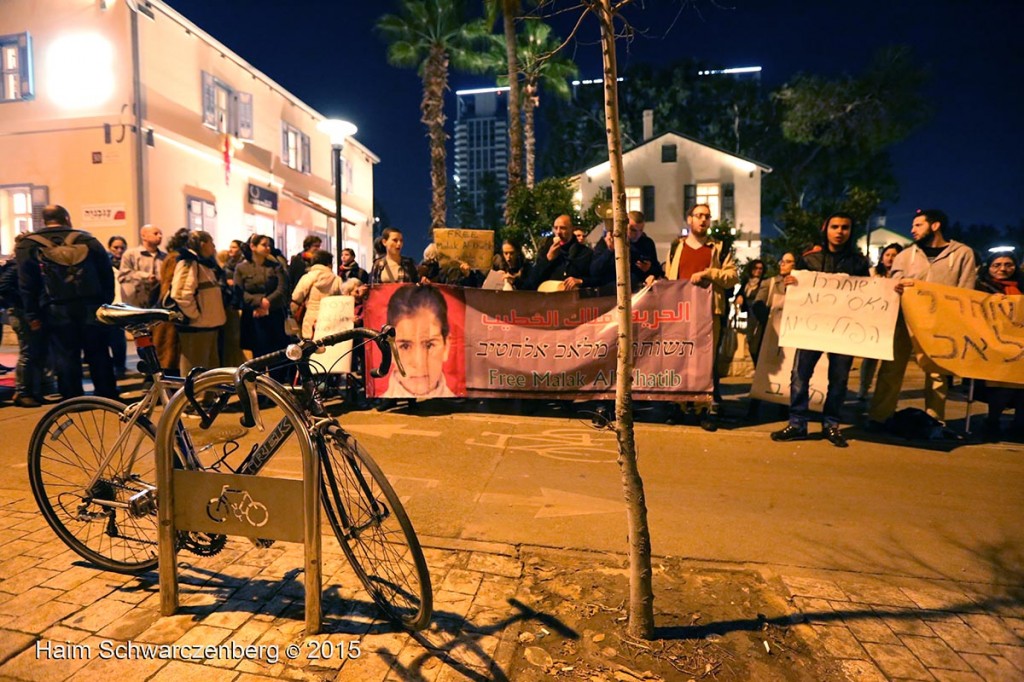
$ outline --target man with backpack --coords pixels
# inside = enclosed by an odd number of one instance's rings
[[[25,319],[35,342],[28,344],[27,366],[41,369],[45,366],[48,347],[52,347],[60,394],[65,399],[83,394],[82,352],[89,367],[96,395],[116,399],[118,395],[112,361],[107,348],[108,330],[96,320],[95,313],[99,306],[114,300],[114,279],[108,256],[102,244],[87,232],[73,229],[68,211],[58,204],[43,208],[44,227],[17,240],[15,251],[18,270],[18,283]]]

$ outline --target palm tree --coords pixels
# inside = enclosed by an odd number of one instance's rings
[[[510,151],[508,161],[507,193],[511,193],[522,181],[523,167],[523,131],[520,110],[522,100],[518,75],[521,71],[518,61],[516,29],[515,23],[521,11],[521,0],[485,0],[488,20],[492,26],[498,13],[502,14],[505,74],[509,88],[508,113],[508,126]]]
[[[483,61],[473,47],[474,43],[485,38],[489,33],[488,26],[479,20],[468,21],[464,0],[401,0],[398,13],[381,17],[376,27],[388,42],[388,62],[398,67],[417,67],[423,84],[423,93],[421,101],[421,121],[427,126],[430,151],[430,169],[432,186],[431,229],[446,226],[446,146],[447,135],[445,131],[444,96],[448,89],[449,67],[471,71],[484,70]]]

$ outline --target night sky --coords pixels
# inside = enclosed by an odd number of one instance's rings
[[[1021,120],[1024,109],[1024,53],[1018,33],[1024,22],[1024,3],[1019,0],[939,0],[858,0],[850,2],[822,2],[818,0],[724,0],[683,3],[679,0],[647,1],[642,12],[634,12],[636,28],[654,27],[628,45],[620,44],[620,68],[634,61],[667,63],[690,57],[727,67],[761,65],[763,87],[770,91],[800,70],[829,76],[862,71],[877,47],[907,43],[932,75],[925,92],[934,111],[930,121],[892,151],[902,199],[888,208],[888,228],[907,232],[914,208],[938,207],[965,224],[1019,225],[1024,217],[1020,189],[1024,184]],[[170,5],[325,116],[347,118],[359,127],[358,139],[382,159],[375,171],[375,193],[394,225],[405,232],[408,255],[420,256],[429,220],[428,145],[419,119],[420,83],[415,70],[392,68],[386,61],[386,46],[373,27],[379,15],[396,10],[393,2],[241,0],[167,0]],[[596,24],[588,19],[572,53],[584,79],[601,77]],[[451,90],[494,84],[485,77],[452,73]]]

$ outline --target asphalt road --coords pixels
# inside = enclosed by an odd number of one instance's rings
[[[967,444],[949,452],[910,447],[898,441],[870,442],[851,432],[850,448],[838,450],[820,439],[783,445],[768,438],[774,423],[705,432],[696,427],[645,423],[636,426],[654,553],[708,561],[760,564],[782,571],[804,568],[961,581],[984,585],[1024,585],[1024,446]],[[341,422],[365,445],[392,479],[420,535],[625,552],[626,518],[613,433],[590,427],[584,418],[523,416],[504,404],[488,413],[440,410],[428,404],[410,412],[351,412]],[[4,445],[0,449],[0,488],[28,493],[25,456],[32,427],[44,410],[0,409]],[[455,410],[479,409],[466,403]]]

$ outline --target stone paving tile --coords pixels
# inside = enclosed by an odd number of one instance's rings
[[[95,577],[85,582],[80,584],[74,588],[66,591],[56,598],[60,601],[76,604],[84,606],[92,603],[104,597],[112,592],[115,588],[108,581],[101,577]]]
[[[919,587],[917,588],[902,588],[903,593],[908,597],[918,606],[923,609],[952,611],[963,610],[974,606],[974,601],[962,592],[946,588],[936,587]]]
[[[121,658],[101,659],[97,650],[89,663],[68,679],[68,682],[94,682],[98,680],[108,681],[119,680],[127,681],[138,680],[144,680],[169,663],[167,660],[136,657],[129,660]]]
[[[134,607],[130,604],[109,600],[103,600],[86,607],[64,621],[66,625],[92,631],[100,630],[125,614]]]
[[[904,678],[912,680],[925,680],[930,681],[934,679],[919,660],[905,647],[901,645],[893,645],[865,643],[864,647],[877,665],[886,675],[892,678]]]
[[[857,682],[889,682],[883,673],[871,662],[863,660],[842,660],[841,667],[850,680]]]
[[[48,640],[64,642],[78,643],[93,635],[90,632],[74,628],[70,628],[59,624],[48,629],[41,634],[39,638],[42,640]]]
[[[963,652],[983,654],[995,654],[996,650],[975,631],[965,624],[933,622],[928,626],[951,647],[958,652]]]
[[[522,573],[522,563],[515,558],[474,552],[470,556],[466,567],[468,570],[515,579],[521,578]]]
[[[217,610],[201,619],[204,625],[234,630],[241,626],[255,614],[252,602],[229,600],[222,603]]]
[[[917,617],[917,610],[910,610],[888,609],[884,607],[874,607],[878,618],[882,622],[897,635],[905,634],[930,637],[935,636],[935,632],[930,628],[926,622]]]
[[[261,621],[253,619],[245,623],[232,634],[231,640],[240,646],[247,646],[255,642],[263,636],[270,628],[272,624],[268,621]]]
[[[89,663],[92,657],[97,656],[100,639],[95,637],[89,637],[80,644],[75,644],[73,650],[62,642],[49,642],[49,651],[32,645],[0,667],[0,676],[8,676],[21,679],[42,682],[48,682],[65,679]],[[39,645],[47,646],[42,640]]]
[[[193,680],[197,682],[229,682],[235,678],[237,674],[232,670],[224,670],[193,663],[188,663],[180,661],[170,661],[148,682],[188,682]]]
[[[849,602],[830,602],[831,606],[841,615],[842,621],[861,642],[869,642],[887,644],[900,644],[899,640],[893,632],[882,620],[876,617],[874,611],[861,605],[855,605]]]
[[[837,615],[828,600],[798,596],[794,596],[791,600],[796,611],[801,614],[808,623],[834,624],[843,622],[838,613]]]
[[[30,569],[40,562],[40,558],[23,555],[8,559],[0,563],[0,580],[5,580],[20,573]]]
[[[934,669],[931,671],[939,682],[985,682],[983,678],[973,671],[969,672]]]
[[[902,643],[906,646],[929,668],[939,668],[955,670],[970,671],[970,666],[940,638],[932,637],[901,636]]]
[[[470,595],[475,595],[481,584],[483,577],[482,573],[460,569],[452,569],[447,575],[439,589],[452,591]]]
[[[972,629],[976,631],[988,641],[995,644],[1004,644],[1020,646],[1024,646],[1024,633],[1018,634],[1012,631],[1004,620],[996,616],[985,614],[963,614],[961,617]]]
[[[35,641],[35,636],[26,633],[0,629],[0,665],[13,657],[17,654],[31,645]]]
[[[38,587],[34,587],[15,597],[0,603],[0,614],[20,615],[27,613],[45,603],[52,600],[61,594],[59,591]]]
[[[176,645],[187,646],[198,646],[217,645],[226,640],[232,632],[228,629],[212,627],[200,624],[195,626],[183,634],[175,643]]]
[[[844,582],[841,587],[848,596],[850,601],[875,605],[879,605],[913,608],[917,605],[899,588],[884,584],[872,583]]]
[[[995,647],[1001,656],[1006,659],[1019,670],[1022,671],[1022,678],[1024,678],[1024,647],[1020,646],[997,645]]]
[[[275,678],[249,673],[241,673],[235,680],[235,682],[267,682],[275,679]]]
[[[20,594],[33,587],[40,586],[45,582],[58,575],[57,571],[45,569],[36,566],[3,581],[0,585],[0,590],[16,594]]]
[[[160,618],[159,610],[136,607],[98,631],[98,636],[122,640],[134,639],[154,625]]]
[[[176,614],[176,615],[161,617],[152,626],[141,633],[137,636],[138,641],[160,644],[170,644],[181,638],[187,630],[193,626],[195,621],[191,615],[185,614]]]
[[[962,657],[979,675],[990,682],[1010,682],[1021,679],[1020,671],[1004,658],[997,656],[990,656],[981,654],[963,653]]]
[[[516,580],[498,577],[487,577],[483,584],[486,589],[480,590],[474,598],[474,603],[482,606],[496,608],[509,608],[509,599],[515,597],[518,590],[518,584]]]
[[[848,628],[841,625],[818,625],[813,627],[813,631],[818,637],[821,643],[829,654],[838,659],[867,659],[867,653]]]
[[[793,596],[799,596],[838,601],[846,601],[848,597],[835,582],[825,580],[792,576],[780,576]]]
[[[69,590],[82,584],[96,577],[97,573],[95,569],[83,566],[73,566],[57,574],[40,585],[46,587],[63,590]]]
[[[81,607],[75,604],[51,600],[18,617],[13,623],[17,630],[32,633],[42,633],[50,627],[77,612]]]

